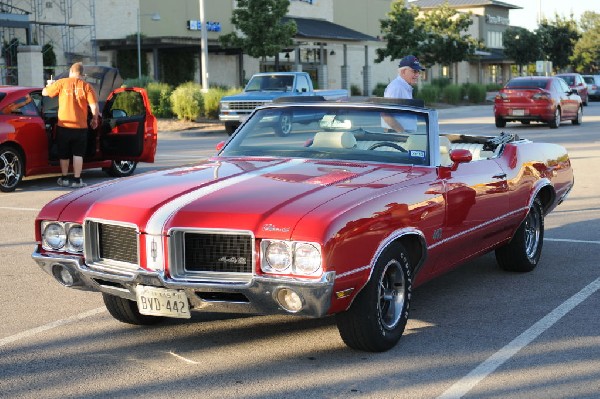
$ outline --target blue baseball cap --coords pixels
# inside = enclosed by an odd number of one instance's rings
[[[425,70],[425,68],[421,66],[420,62],[419,61],[416,57],[412,55],[407,55],[409,56],[406,56],[400,60],[399,67],[409,67],[415,70],[421,71]]]

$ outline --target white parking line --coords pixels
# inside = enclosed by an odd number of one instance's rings
[[[81,313],[65,319],[58,320],[48,324],[31,329],[23,331],[17,334],[4,338],[0,339],[0,348],[16,341],[34,336],[42,332],[58,327],[82,320],[83,319],[102,313],[106,311],[106,307],[101,307],[85,312]]]
[[[560,305],[500,350],[491,356],[443,393],[436,399],[449,399],[460,398],[467,393],[481,381],[548,329],[583,301],[600,289],[600,278],[597,279]]]
[[[4,210],[19,211],[34,211],[38,212],[42,209],[38,208],[30,208],[12,207],[0,207],[0,210]]]
[[[564,242],[575,243],[597,244],[600,244],[600,241],[579,240],[569,239],[560,239],[544,238],[544,241]]]

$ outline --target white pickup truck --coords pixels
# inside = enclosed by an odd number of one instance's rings
[[[348,91],[343,89],[335,90],[314,90],[310,75],[305,72],[276,72],[272,73],[262,73],[253,75],[242,93],[235,95],[223,97],[220,102],[219,119],[224,123],[227,132],[230,136],[256,107],[272,102],[280,97],[301,96],[319,96],[327,100],[338,100],[348,98]],[[282,119],[275,130],[280,134],[287,135],[291,126],[291,120]]]

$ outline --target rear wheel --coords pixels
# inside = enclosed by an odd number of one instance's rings
[[[523,120],[520,122],[524,125],[528,125],[530,124],[530,120]]]
[[[559,108],[557,108],[554,113],[554,117],[548,122],[550,128],[557,128],[560,126],[561,116],[561,112]]]
[[[526,217],[517,230],[509,243],[495,251],[496,258],[501,268],[508,271],[525,272],[530,272],[535,268],[540,258],[543,244],[544,228],[544,224],[542,207],[540,202],[537,198],[530,208]]]
[[[575,125],[579,125],[582,123],[582,119],[583,113],[582,107],[579,107],[577,113],[576,118],[572,120],[572,123]]]
[[[376,264],[369,282],[357,296],[349,309],[336,315],[336,323],[343,341],[351,348],[364,351],[379,352],[387,350],[393,347],[401,337],[407,323],[411,296],[412,282],[410,271],[410,264],[407,251],[399,245],[384,252]]]
[[[495,124],[497,128],[502,128],[506,126],[506,121],[501,117],[497,116],[495,119]]]
[[[23,158],[19,150],[10,146],[5,146],[0,149],[0,191],[5,192],[10,192],[14,191],[23,178],[24,168]]]
[[[104,303],[111,316],[115,318],[115,319],[124,323],[136,325],[153,325],[162,322],[165,318],[158,316],[151,316],[140,314],[136,302],[105,293],[102,293]]]
[[[133,161],[126,161],[114,160],[109,168],[105,168],[104,170],[109,176],[116,177],[124,177],[129,176],[133,174],[137,166],[137,162]]]

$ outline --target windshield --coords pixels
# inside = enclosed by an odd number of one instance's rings
[[[290,91],[293,89],[294,77],[291,75],[275,75],[258,76],[254,76],[249,82],[246,87],[245,91]]]
[[[351,107],[291,106],[258,110],[227,144],[220,155],[235,157],[239,156],[284,157],[383,162],[416,165],[429,165],[429,156],[427,134],[428,129],[427,114],[410,110],[385,110],[377,108]],[[390,128],[389,125],[401,125],[405,131],[398,132]]]

